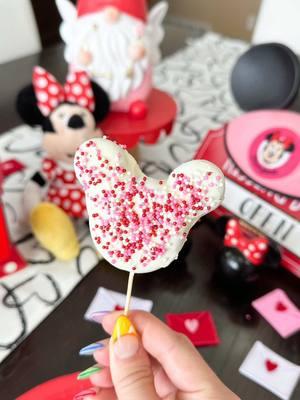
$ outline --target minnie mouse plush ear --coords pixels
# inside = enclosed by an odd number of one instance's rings
[[[100,123],[108,114],[110,110],[110,101],[107,93],[98,85],[94,82],[91,82],[93,93],[94,93],[95,107],[93,114],[97,123]]]
[[[17,111],[20,116],[25,123],[32,126],[42,125],[44,117],[39,109],[37,104],[37,100],[34,89],[33,85],[29,85],[21,90],[17,96],[16,105]]]

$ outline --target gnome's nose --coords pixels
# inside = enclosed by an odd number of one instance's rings
[[[72,129],[80,129],[84,127],[85,125],[85,124],[82,117],[79,115],[74,114],[71,118],[70,118],[68,123],[68,127]]]

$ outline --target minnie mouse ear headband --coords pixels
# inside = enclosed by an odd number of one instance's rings
[[[58,82],[54,76],[41,67],[38,66],[33,69],[33,86],[38,103],[38,107],[42,114],[47,117],[55,110],[60,103],[67,102],[77,104],[88,109],[92,114],[95,110],[95,100],[91,82],[86,72],[82,71],[72,72],[68,75],[65,85],[63,86]]]
[[[269,245],[269,240],[265,236],[261,235],[257,235],[253,237],[249,237],[246,230],[242,226],[239,220],[232,218],[227,223],[225,232],[224,245],[227,247],[233,247],[238,249],[245,257],[251,263],[256,266],[263,264],[266,255],[268,251]]]

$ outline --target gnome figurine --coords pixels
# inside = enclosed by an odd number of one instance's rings
[[[112,111],[128,112],[133,116],[145,115],[147,111],[147,99],[152,89],[152,78],[153,68],[160,59],[160,52],[159,47],[164,35],[164,31],[162,27],[162,22],[169,6],[164,1],[158,4],[148,13],[147,0],[78,0],[77,8],[68,0],[55,0],[63,20],[60,32],[62,37],[66,44],[65,57],[72,71],[85,70],[93,81],[97,83],[107,92],[110,98]]]

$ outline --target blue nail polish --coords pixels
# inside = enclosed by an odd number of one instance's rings
[[[97,323],[100,323],[101,324],[104,317],[110,313],[112,312],[110,311],[99,311],[101,312],[96,312],[92,314],[91,313],[90,319]]]
[[[103,349],[105,347],[102,343],[98,342],[94,343],[93,343],[81,349],[79,353],[80,356],[92,356],[95,351]]]

